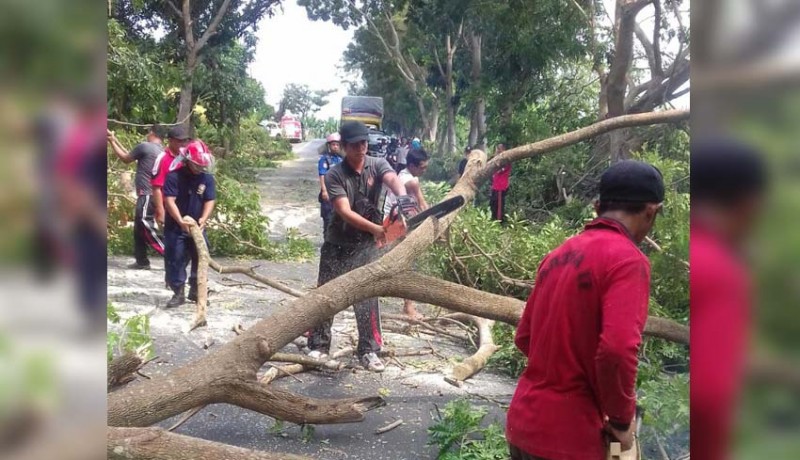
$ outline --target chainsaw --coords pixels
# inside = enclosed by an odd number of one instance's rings
[[[394,204],[385,218],[384,217],[383,225],[385,232],[385,240],[378,242],[378,248],[382,248],[401,238],[420,225],[429,217],[440,218],[454,211],[462,206],[465,202],[463,197],[459,195],[443,201],[421,212],[413,214],[404,212],[401,206]]]

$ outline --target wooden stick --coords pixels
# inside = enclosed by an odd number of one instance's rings
[[[376,430],[374,434],[378,435],[382,434],[396,428],[404,423],[402,419],[398,419],[398,420],[390,424]]]

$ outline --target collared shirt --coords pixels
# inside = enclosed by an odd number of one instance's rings
[[[604,460],[603,418],[607,415],[612,422],[624,425],[632,421],[635,416],[637,355],[648,312],[650,264],[621,223],[611,219],[599,218],[587,224],[583,232],[567,240],[543,259],[538,270],[534,289],[529,298],[516,332],[515,344],[528,358],[527,366],[520,379],[507,415],[506,434],[508,441],[531,455],[564,460]]]
[[[373,211],[380,215],[381,209],[379,205],[383,176],[394,171],[385,159],[366,156],[364,168],[361,173],[357,172],[345,161],[331,168],[325,176],[326,187],[331,203],[334,203],[336,199],[344,197],[349,201],[351,209],[365,217],[364,206],[368,206]],[[329,229],[325,236],[325,241],[344,246],[350,246],[368,243],[372,241],[372,235],[357,229],[349,224],[335,211]]]
[[[202,210],[205,203],[216,199],[214,176],[207,173],[193,174],[187,167],[168,173],[163,189],[164,197],[176,197],[176,204],[181,216],[190,216],[197,220],[202,216]],[[165,219],[165,230],[174,230],[180,226],[167,211]]]
[[[342,162],[343,161],[343,157],[337,154],[334,154],[328,151],[322,154],[320,159],[318,163],[318,172],[319,176],[323,176],[334,166]]]
[[[182,168],[182,162],[178,162],[174,165],[177,155],[173,153],[168,147],[156,158],[153,169],[153,177],[151,183],[152,187],[163,187],[169,172]]]

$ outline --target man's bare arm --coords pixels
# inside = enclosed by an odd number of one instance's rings
[[[395,172],[389,172],[384,174],[382,180],[383,184],[387,186],[397,197],[402,196],[407,194],[406,188],[400,180]]]
[[[408,194],[414,196],[420,206],[420,210],[428,209],[428,205],[425,199],[420,186],[419,179],[415,178],[408,181],[405,185]]]
[[[108,134],[108,141],[112,148],[112,149],[119,159],[125,163],[130,163],[134,161],[134,159],[119,143],[119,142],[113,134]]]

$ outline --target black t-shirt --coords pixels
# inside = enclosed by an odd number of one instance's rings
[[[387,173],[394,171],[385,159],[366,156],[363,171],[359,174],[349,166],[346,160],[330,169],[325,176],[326,188],[332,204],[337,198],[344,197],[348,199],[351,209],[366,218],[376,223],[380,221],[381,209],[379,205],[383,176]],[[373,238],[371,234],[357,229],[348,224],[338,213],[334,212],[325,238],[326,242],[344,246],[353,246],[371,242]]]
[[[137,167],[135,177],[135,184],[138,195],[148,195],[152,194],[152,189],[151,182],[153,175],[153,168],[156,158],[163,150],[162,146],[158,144],[149,142],[144,142],[135,146],[130,153],[131,157],[137,161]]]
[[[464,175],[463,174],[464,172],[468,161],[467,158],[463,158],[459,163],[458,168],[459,173],[459,177]]]

